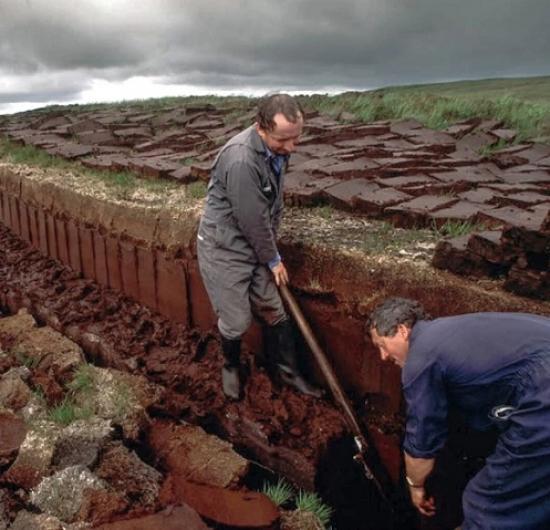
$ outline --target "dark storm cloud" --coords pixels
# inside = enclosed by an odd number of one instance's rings
[[[5,101],[39,100],[43,97],[63,99],[89,86],[91,79],[123,80],[133,76],[162,76],[162,83],[206,86],[215,89],[239,89],[245,87],[275,87],[279,89],[323,90],[332,87],[363,89],[386,85],[470,78],[550,74],[550,32],[547,28],[550,17],[550,2],[546,0],[290,0],[143,0],[139,2],[127,0],[0,0],[0,98]]]
[[[228,11],[223,17],[208,17],[209,12],[222,5],[221,1],[204,2],[189,12],[185,31],[175,35],[175,53],[169,60],[174,72],[188,68],[215,82],[218,73],[226,69],[249,76],[250,72],[300,83],[314,89],[316,83],[361,86],[374,86],[391,82],[405,83],[438,79],[458,79],[468,76],[490,76],[521,72],[525,74],[549,73],[550,33],[547,29],[547,22],[550,18],[550,3],[545,0],[463,0],[459,2],[442,0],[406,1],[389,0],[332,2],[310,0],[299,2],[280,2],[276,4],[259,2],[241,2],[242,9]],[[200,27],[199,20],[209,20],[208,28]],[[208,69],[200,68],[201,61],[210,65]],[[186,51],[191,47],[196,51],[192,56]],[[202,43],[198,49],[191,44],[198,41]]]
[[[109,17],[107,13],[90,10],[92,2],[70,2],[62,1],[50,2],[29,0],[25,1],[1,0],[0,5],[1,65],[15,72],[33,72],[42,68],[54,70],[64,70],[76,68],[107,68],[139,64],[144,55],[139,42],[130,31],[131,25],[124,27],[119,20]]]

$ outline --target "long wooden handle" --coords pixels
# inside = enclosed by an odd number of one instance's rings
[[[353,459],[360,464],[366,476],[375,486],[383,500],[387,503],[391,513],[393,513],[394,509],[389,496],[382,486],[381,482],[375,477],[365,459],[365,454],[368,448],[366,439],[362,432],[355,414],[330,364],[329,363],[325,354],[319,345],[312,331],[294,297],[291,293],[286,285],[280,285],[279,288],[283,299],[286,303],[292,315],[299,327],[317,362],[328,384],[334,399],[343,411],[349,427],[353,435],[358,452]]]
[[[336,376],[324,353],[318,343],[298,304],[286,285],[279,286],[281,294],[312,352],[329,387],[334,398],[343,411],[349,426],[353,434],[361,437],[366,450],[366,443],[363,438],[362,432],[354,412],[338,381]]]

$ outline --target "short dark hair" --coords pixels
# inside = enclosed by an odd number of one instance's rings
[[[431,320],[431,316],[427,313],[419,302],[411,299],[397,297],[393,297],[387,299],[373,310],[366,325],[366,331],[369,335],[374,328],[379,336],[394,336],[399,325],[404,324],[411,329],[418,320]]]
[[[302,108],[298,101],[288,94],[278,93],[265,97],[260,100],[257,111],[256,120],[260,127],[265,130],[270,131],[275,128],[274,116],[281,112],[289,122],[296,123],[300,118],[304,119],[304,113]]]

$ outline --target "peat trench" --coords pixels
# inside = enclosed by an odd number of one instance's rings
[[[316,490],[335,510],[332,523],[340,530],[381,529],[390,527],[390,517],[386,507],[379,501],[373,487],[352,460],[353,445],[340,412],[329,402],[298,394],[289,388],[275,386],[250,353],[245,352],[248,377],[244,399],[237,403],[227,403],[221,391],[220,371],[222,359],[218,341],[214,334],[185,329],[115,291],[83,278],[57,261],[43,256],[0,224],[0,309],[7,314],[14,314],[23,307],[42,325],[47,325],[81,346],[88,361],[94,365],[142,376],[159,389],[147,404],[147,412],[152,419],[149,427],[130,439],[131,447],[149,462],[162,462],[155,440],[166,437],[183,422],[203,427],[205,431],[229,440],[243,455],[258,463],[239,486],[257,487],[273,471],[300,487]],[[419,524],[402,488],[393,487],[396,514],[393,523],[396,528],[418,528]],[[211,492],[188,492],[176,475],[175,484],[155,510],[193,496],[212,496]],[[49,389],[45,396],[53,403],[62,399],[62,385],[66,383],[67,373],[43,376],[52,380],[39,387]],[[393,460],[393,468],[399,472],[399,454],[394,444],[377,441],[378,448],[386,448],[388,454],[378,454],[387,462]],[[392,422],[386,418],[385,432],[391,439],[402,430],[397,416]],[[138,512],[119,508],[110,512],[112,520],[123,519]],[[212,528],[254,527],[250,522],[236,526],[224,526],[206,518]],[[392,482],[375,457],[371,463],[387,482]],[[154,512],[152,507],[144,506],[140,515]],[[280,528],[277,523],[264,528]],[[106,523],[104,514],[97,521]],[[96,499],[96,505],[101,506],[104,501]],[[12,505],[18,503],[10,496]],[[13,485],[6,490],[13,493]]]

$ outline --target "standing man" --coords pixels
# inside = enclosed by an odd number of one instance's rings
[[[427,495],[423,485],[434,466],[434,458],[447,440],[447,411],[452,407],[458,410],[473,428],[483,431],[496,424],[500,432],[495,450],[487,459],[485,465],[468,484],[463,495],[464,522],[461,530],[541,530],[550,528],[550,319],[537,315],[514,313],[484,313],[468,314],[431,320],[417,301],[392,297],[375,309],[368,324],[368,331],[383,360],[393,361],[402,368],[402,383],[407,406],[407,419],[404,446],[407,480],[414,505],[426,516],[434,515],[437,507],[433,498]]]
[[[285,94],[276,94],[262,100],[258,108],[256,123],[231,139],[220,151],[212,166],[205,208],[199,227],[197,247],[199,267],[209,297],[217,316],[225,362],[222,371],[223,392],[231,399],[240,399],[242,388],[240,365],[241,337],[250,325],[253,313],[267,327],[265,336],[269,362],[277,367],[281,379],[306,394],[319,395],[319,391],[308,384],[298,371],[292,325],[284,309],[277,287],[288,282],[288,274],[277,248],[277,234],[283,207],[283,173],[290,155],[295,149],[303,130],[304,114],[296,100]]]

